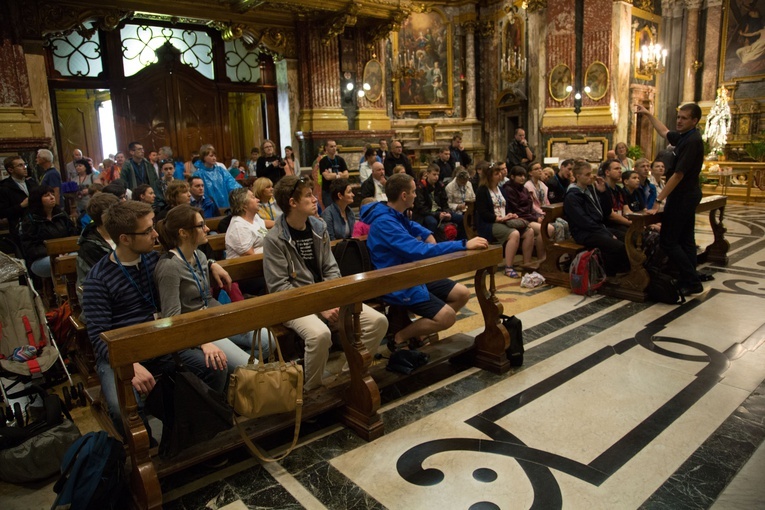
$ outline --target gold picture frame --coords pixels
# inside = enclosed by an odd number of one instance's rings
[[[585,86],[590,87],[590,92],[585,92],[589,98],[595,101],[602,99],[607,94],[610,83],[610,77],[608,69],[605,64],[599,61],[595,61],[588,66],[585,76]]]
[[[383,93],[384,81],[383,69],[380,61],[376,59],[370,59],[365,65],[363,73],[363,83],[369,84],[370,90],[366,92],[366,97],[368,101],[375,102],[379,100]]]
[[[570,68],[565,64],[562,63],[555,66],[550,73],[548,84],[549,95],[556,101],[561,102],[568,98],[571,94],[571,90],[566,90],[568,86],[573,85],[573,76]]]
[[[452,30],[452,24],[441,10],[434,8],[428,12],[412,13],[401,25],[400,30],[392,33],[392,46],[393,58],[407,66],[408,72],[394,81],[394,109],[398,111],[427,111],[452,110],[454,105]]]
[[[749,26],[746,21],[746,11],[731,8],[731,0],[725,0],[723,10],[723,26],[721,42],[721,49],[718,68],[719,83],[744,82],[754,82],[765,78],[765,64],[765,53],[760,45],[763,41],[762,28],[757,34],[752,32],[743,32],[740,27]],[[755,97],[763,97],[760,93]]]
[[[645,25],[643,28],[635,32],[635,46],[633,58],[634,74],[636,79],[650,81],[654,79],[653,76],[641,74],[639,71],[639,67],[637,55],[641,50],[643,46],[649,46],[654,43],[653,34],[650,25]]]

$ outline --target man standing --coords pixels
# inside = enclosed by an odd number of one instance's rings
[[[150,151],[149,153],[148,160],[151,165],[155,170],[156,173],[159,174],[158,157],[158,152],[156,151]]]
[[[413,206],[417,194],[414,179],[406,174],[396,174],[388,178],[386,186],[387,204],[371,204],[362,211],[361,220],[371,226],[367,242],[373,266],[377,269],[393,266],[459,251],[488,248],[488,242],[484,238],[476,237],[468,241],[449,241],[436,244],[434,237],[426,228],[408,219],[404,213]],[[449,328],[455,323],[457,314],[469,299],[470,293],[465,286],[448,279],[444,279],[384,295],[383,299],[389,304],[401,306],[422,317],[396,332],[391,347],[398,348],[407,345],[410,339],[417,339]]]
[[[458,166],[467,167],[472,163],[472,159],[464,149],[462,142],[462,136],[458,134],[455,134],[452,139],[450,150],[452,166],[454,167]]]
[[[523,166],[534,160],[534,154],[527,142],[524,128],[517,128],[513,139],[508,146],[506,161],[508,168],[519,165]]]
[[[322,204],[324,208],[328,207],[333,204],[330,193],[330,186],[332,181],[339,178],[348,178],[349,176],[347,164],[343,158],[337,154],[337,143],[333,140],[327,140],[325,147],[326,155],[320,159],[319,166],[319,170],[322,177]]]
[[[122,152],[117,152],[114,157],[115,165],[121,170],[125,164],[125,154]]]
[[[560,163],[558,171],[552,178],[545,182],[548,188],[548,199],[551,204],[558,203],[563,203],[566,192],[572,181],[572,170],[574,162],[572,159],[567,159]]]
[[[139,201],[127,201],[113,205],[105,219],[104,226],[110,237],[116,244],[116,248],[109,256],[105,256],[92,267],[83,285],[82,307],[87,319],[88,334],[96,357],[96,368],[101,384],[101,393],[107,404],[109,414],[118,431],[123,431],[114,374],[109,362],[109,347],[100,337],[101,332],[154,320],[159,317],[159,297],[154,285],[153,274],[160,254],[153,248],[158,235],[153,226],[154,214],[150,205]],[[178,353],[184,364],[214,390],[223,391],[227,375],[225,358],[215,358],[210,367],[206,366],[207,360],[201,349],[183,349]],[[133,388],[140,395],[147,395],[155,387],[155,376],[174,370],[175,366],[172,356],[166,355],[134,364]],[[230,283],[230,278],[218,264],[212,263],[210,272],[219,284]]]
[[[60,172],[52,165],[53,156],[52,151],[45,149],[41,149],[37,151],[36,163],[45,171],[40,185],[49,186],[54,189],[56,204],[61,205],[62,203],[62,193],[61,195],[62,178]]]
[[[455,169],[454,162],[451,157],[450,146],[446,146],[441,149],[438,158],[433,162],[438,166],[440,171],[439,178],[440,181],[445,184],[451,180]]]
[[[214,201],[210,198],[204,195],[204,180],[200,177],[190,177],[188,180],[190,187],[191,200],[189,205],[202,209],[204,218],[211,218],[219,215],[219,210]]]
[[[700,276],[696,270],[695,211],[702,197],[699,181],[699,177],[704,159],[704,148],[702,138],[697,126],[702,114],[700,107],[694,103],[686,103],[679,107],[676,120],[676,131],[671,131],[645,108],[637,104],[636,113],[646,115],[659,135],[667,139],[674,147],[674,162],[666,168],[666,184],[655,201],[660,204],[666,200],[662,222],[660,244],[669,258],[678,269],[680,290],[687,295],[703,292]]]
[[[131,142],[129,145],[130,160],[126,160],[121,170],[121,179],[126,181],[129,189],[134,189],[140,184],[147,184],[153,187],[158,178],[157,173],[149,161],[144,158],[144,147],[138,142]]]
[[[386,177],[393,175],[393,168],[398,165],[404,166],[406,173],[411,176],[414,177],[410,159],[409,157],[403,154],[403,146],[401,142],[397,140],[394,140],[391,145],[391,153],[387,155],[384,161],[384,166]]]
[[[20,156],[11,156],[4,159],[4,166],[10,177],[0,181],[0,217],[7,218],[11,237],[15,242],[19,243],[18,228],[19,223],[28,210],[28,201],[29,193],[38,186],[35,178],[27,178],[27,165]]]
[[[377,157],[379,162],[384,163],[385,160],[388,154],[388,142],[384,139],[379,139],[379,148],[376,152]]]
[[[75,181],[77,177],[77,174],[75,166],[75,162],[79,160],[83,159],[83,152],[79,149],[74,149],[72,155],[72,161],[68,162],[66,166],[67,177],[69,181]]]
[[[276,202],[283,212],[265,237],[263,251],[263,269],[269,293],[274,293],[341,277],[338,266],[330,248],[330,241],[325,222],[316,217],[317,201],[309,184],[295,176],[282,177],[275,187],[274,194]],[[322,385],[322,377],[332,343],[330,329],[336,325],[339,318],[339,308],[331,308],[320,313],[288,321],[284,325],[293,330],[305,341],[305,380],[304,387],[307,392]],[[364,304],[360,315],[361,341],[373,357],[389,326],[386,317]]]

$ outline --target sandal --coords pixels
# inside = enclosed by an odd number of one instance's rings
[[[518,278],[520,277],[516,271],[511,267],[506,267],[504,272],[505,276],[512,278]]]
[[[395,342],[395,337],[390,337],[387,342],[387,347],[390,352],[393,353],[399,350],[406,348],[410,347],[409,346],[408,342],[396,343]]]

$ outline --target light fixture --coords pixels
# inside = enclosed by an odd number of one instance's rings
[[[347,82],[346,87],[347,91],[351,92],[354,88],[354,85],[351,81]]]
[[[418,74],[423,77],[424,73],[422,70],[417,71],[416,62],[419,58],[417,54],[418,53],[411,50],[406,50],[402,53],[397,52],[393,57],[391,63],[391,76],[394,81],[406,78],[417,78]]]
[[[359,89],[357,93],[357,94],[359,98],[363,98],[365,95],[365,91],[363,89]]]
[[[501,75],[503,80],[509,83],[514,83],[520,80],[524,77],[527,63],[527,58],[523,57],[522,47],[516,46],[509,52],[503,52],[501,63]]]
[[[371,88],[370,84],[365,82],[366,83],[363,83],[362,87],[364,91],[368,91],[372,89]]]
[[[636,54],[636,68],[637,74],[652,77],[657,74],[663,73],[666,69],[666,59],[668,53],[666,49],[662,49],[661,45],[652,43],[648,45],[643,45],[641,49]]]

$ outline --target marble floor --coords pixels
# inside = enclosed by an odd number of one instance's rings
[[[304,426],[298,449],[280,463],[262,464],[243,450],[231,454],[224,468],[197,467],[162,480],[167,509],[325,508],[334,509],[380,508],[403,509],[574,509],[689,508],[748,509],[765,508],[765,264],[765,208],[729,205],[725,221],[731,247],[728,267],[707,266],[716,279],[704,285],[706,291],[681,305],[641,304],[599,296],[584,299],[557,288],[520,289],[518,280],[497,277],[498,295],[508,312],[524,321],[525,366],[501,376],[472,368],[449,365],[383,391],[382,415],[387,434],[368,444],[327,416]],[[477,304],[473,301],[463,311],[454,329],[476,335],[481,331]],[[0,508],[45,508],[20,497],[0,483]],[[706,245],[712,238],[702,216],[697,222],[699,244]],[[277,455],[288,441],[290,433],[262,446]],[[48,485],[36,489],[43,504]]]

